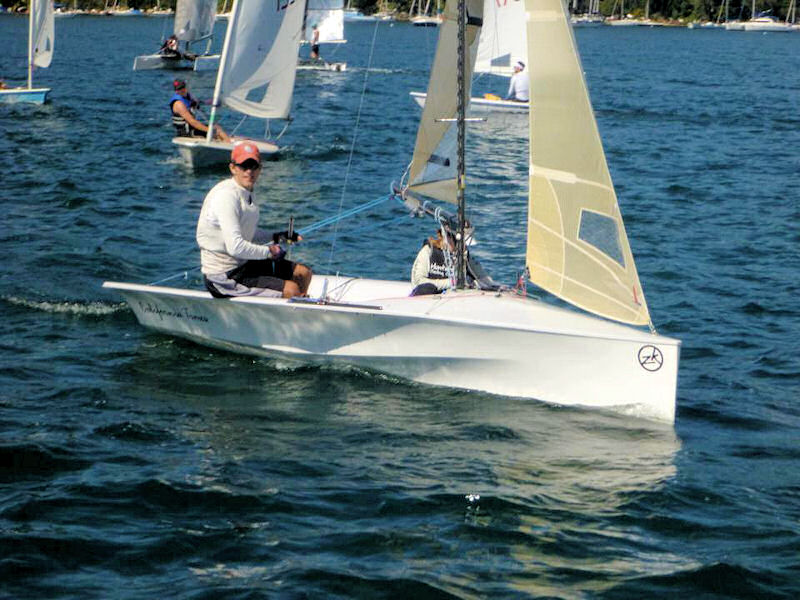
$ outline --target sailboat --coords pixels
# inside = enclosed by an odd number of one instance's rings
[[[756,5],[755,0],[753,0],[751,11],[752,18],[744,23],[743,26],[745,31],[767,32],[789,32],[793,30],[792,25],[788,19],[784,22],[779,21],[776,17],[770,14],[771,9],[761,13],[756,13]]]
[[[617,0],[616,0],[612,8],[612,16],[605,21],[612,26],[638,26],[640,23],[635,19],[628,16],[625,11],[625,0],[619,0],[620,10],[619,17],[615,17],[614,14],[616,10]]]
[[[430,0],[426,0],[424,10],[422,6],[422,0],[413,0],[409,10],[409,14],[413,14],[415,4],[417,8],[417,14],[408,20],[415,26],[422,27],[435,27],[440,25],[442,21],[442,14],[440,10],[440,2],[437,0],[436,5],[436,15],[430,15]]]
[[[513,74],[513,65],[527,55],[525,24],[525,5],[522,1],[500,2],[493,0],[485,0],[483,10],[483,21],[474,69],[475,73],[509,77]],[[530,103],[507,100],[493,94],[485,94],[483,97],[470,97],[469,114],[492,112],[497,113],[528,113]],[[410,95],[420,107],[424,107],[427,93],[412,91]]]
[[[213,40],[213,31],[217,3],[216,0],[178,0],[174,17],[173,34],[179,45],[183,43],[183,48],[179,48],[177,53],[159,53],[134,57],[133,71],[161,69],[180,70],[207,70],[216,68],[220,56],[209,54]],[[205,42],[205,49],[199,54],[190,51],[193,44],[197,44]]]
[[[578,0],[572,0],[572,10],[571,23],[574,28],[596,27],[604,24],[605,20],[599,9],[599,0],[589,0],[588,5],[588,11],[583,13],[578,13]]]
[[[293,95],[305,0],[280,3],[277,11],[273,3],[256,0],[234,0],[218,71],[209,123],[209,131],[206,138],[192,137],[175,137],[172,141],[179,149],[182,158],[190,167],[202,167],[228,163],[233,144],[244,138],[237,138],[230,142],[217,141],[212,137],[219,107],[223,104],[243,115],[264,119],[288,119]],[[262,155],[270,155],[279,152],[278,145],[268,141],[248,139],[258,146]]]
[[[33,88],[33,72],[35,67],[47,67],[51,64],[54,47],[54,11],[53,0],[31,0],[29,6],[28,64],[28,72],[27,87],[0,89],[0,102],[7,103],[23,102],[41,104],[46,103],[50,88]]]
[[[219,300],[205,291],[113,282],[103,283],[123,296],[141,324],[153,330],[233,352],[280,357],[307,363],[346,363],[426,384],[534,399],[552,404],[598,408],[673,423],[680,341],[655,333],[630,250],[591,105],[567,11],[561,0],[525,0],[527,19],[527,54],[535,108],[529,115],[530,162],[527,183],[529,197],[526,264],[531,282],[573,306],[562,307],[517,290],[467,286],[464,248],[467,229],[464,157],[466,103],[483,10],[483,0],[448,0],[418,136],[403,198],[425,210],[424,198],[459,202],[455,225],[459,234],[454,287],[439,295],[409,296],[411,283],[315,274],[307,298],[282,299],[247,297]],[[461,28],[464,42],[455,54]]]
[[[346,43],[344,36],[344,5],[343,0],[307,0],[303,23],[303,42],[310,45],[313,39],[314,27],[316,26],[319,33],[318,44],[341,44]],[[321,58],[317,59],[299,59],[297,69],[303,69],[337,71],[346,71],[346,62],[330,62]]]

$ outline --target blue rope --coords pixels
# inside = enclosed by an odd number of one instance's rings
[[[391,195],[386,195],[334,216],[324,219],[313,224],[298,230],[298,234],[303,235],[324,227],[338,222],[338,221],[379,205],[392,197]]]

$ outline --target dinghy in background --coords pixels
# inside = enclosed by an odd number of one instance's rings
[[[33,74],[36,67],[48,68],[51,63],[54,49],[55,30],[54,23],[54,9],[53,0],[31,0],[29,10],[28,55],[28,78],[26,87],[0,89],[0,103],[24,103],[45,104],[52,88],[33,88]]]
[[[193,168],[227,164],[234,144],[245,139],[258,146],[262,156],[274,155],[280,149],[273,141],[238,137],[227,143],[213,139],[214,124],[217,120],[219,107],[223,105],[243,115],[264,119],[289,119],[296,74],[296,68],[305,0],[298,0],[287,5],[284,10],[276,12],[272,4],[260,2],[235,0],[232,8],[218,71],[209,122],[209,132],[206,138],[196,137],[176,137],[171,140],[178,148],[184,163]],[[264,89],[256,100],[247,98],[251,90]]]

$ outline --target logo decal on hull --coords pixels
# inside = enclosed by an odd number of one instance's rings
[[[638,362],[645,370],[653,372],[657,371],[662,367],[663,361],[663,354],[657,347],[650,345],[641,347],[638,354]]]

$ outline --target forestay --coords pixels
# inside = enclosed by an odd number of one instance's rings
[[[408,191],[414,194],[452,203],[456,203],[456,146],[457,128],[455,122],[458,96],[457,67],[458,57],[456,52],[458,35],[458,13],[456,0],[448,0],[444,13],[444,20],[439,28],[439,38],[427,92],[427,99],[422,113],[409,174],[409,184]],[[468,102],[483,13],[483,0],[465,0],[467,5],[466,41],[468,48],[468,57],[465,73],[465,102]]]
[[[483,22],[474,70],[478,73],[489,73],[497,75],[510,76],[513,72],[513,65],[519,60],[526,60],[527,52],[525,26],[525,5],[523,0],[486,0],[483,11]]]
[[[343,0],[308,0],[304,25],[304,39],[310,42],[313,38],[313,28],[315,24],[318,28],[320,43],[344,43],[344,5]]]
[[[218,89],[215,95],[220,102],[241,113],[260,118],[288,118],[291,106],[305,4],[305,0],[296,0],[292,2],[263,2],[259,0],[243,0],[235,3],[230,19],[217,82]]]
[[[34,18],[30,26],[31,27],[32,61],[35,66],[46,68],[51,64],[54,48],[54,9],[52,0],[32,0],[32,4],[31,8],[33,12]]]
[[[208,38],[213,32],[217,4],[216,0],[178,0],[175,11],[174,24],[174,33],[178,40],[189,43]]]
[[[532,110],[529,117],[530,155],[528,234],[526,260],[532,282],[570,303],[601,316],[636,325],[649,324],[650,318],[614,191],[567,12],[562,0],[524,0],[528,12],[527,35]]]

